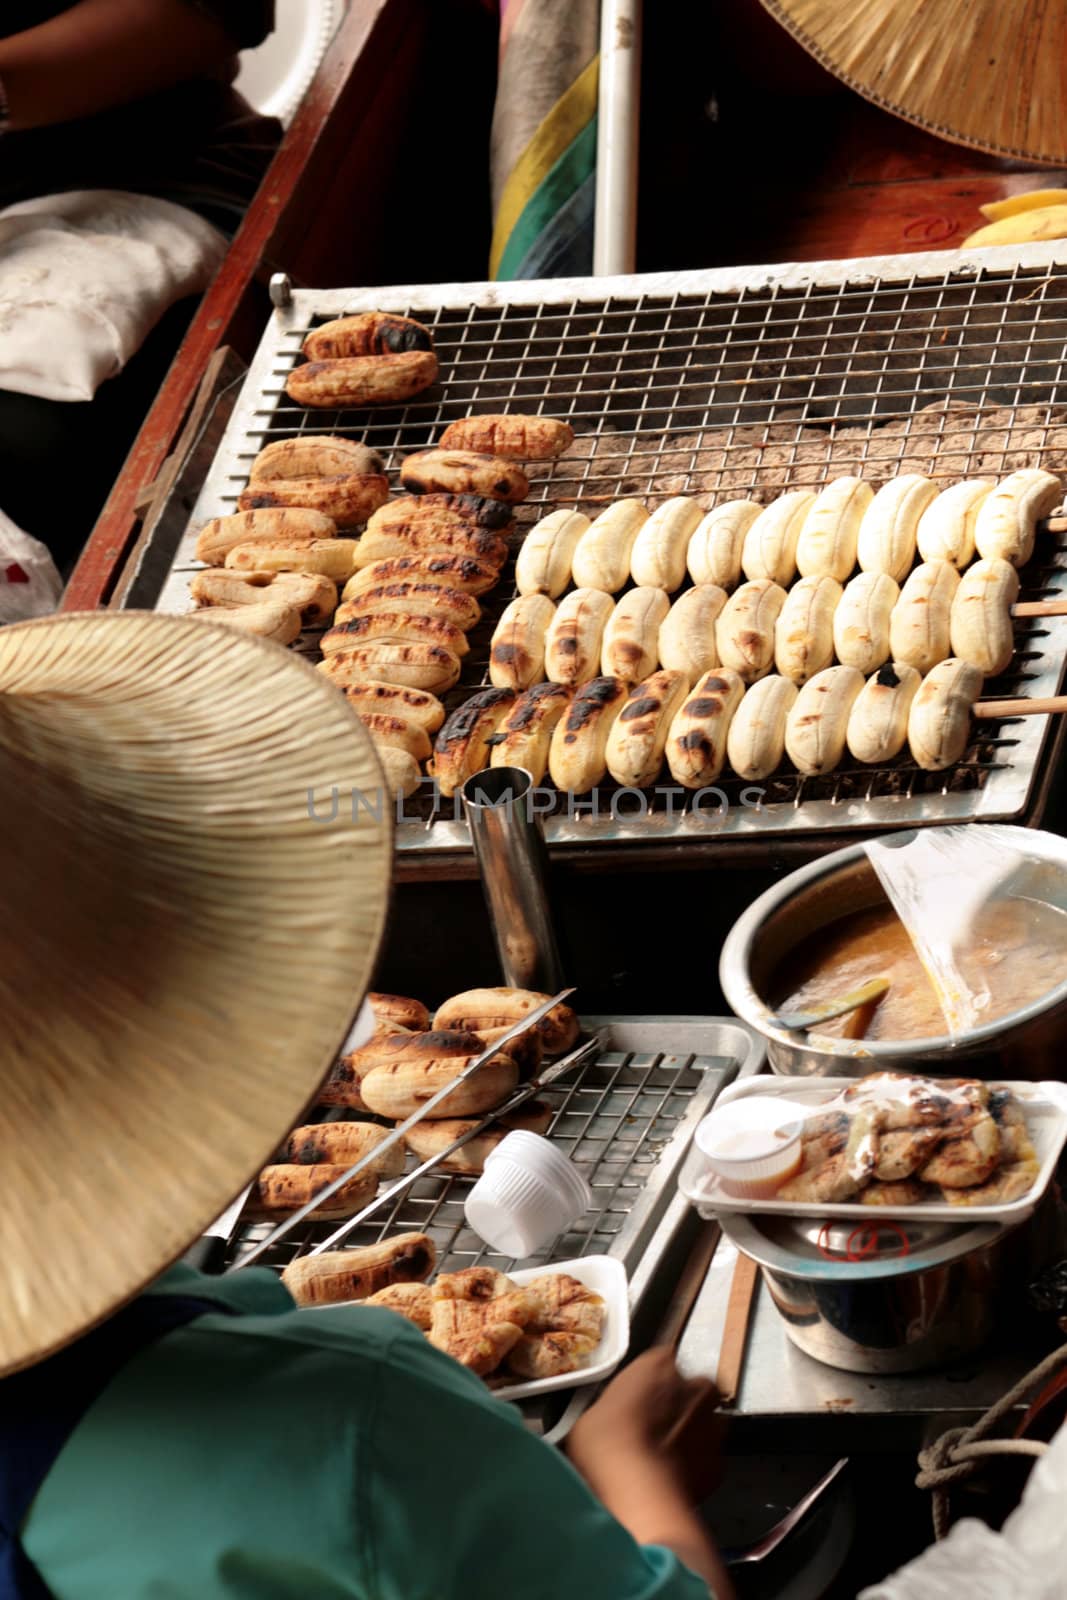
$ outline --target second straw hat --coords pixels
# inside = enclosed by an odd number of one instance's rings
[[[986,151],[1051,164],[1067,163],[1067,99],[1063,87],[1064,63],[1067,58],[1067,7],[1047,0],[762,0],[762,4],[826,69],[873,103],[946,139]]]
[[[383,779],[368,738],[344,699],[308,665],[274,645],[178,617],[104,613],[55,617],[0,629],[0,1171],[0,1374],[42,1359],[117,1309],[176,1259],[259,1169],[310,1101],[333,1061],[369,983],[387,906],[391,856],[389,807],[351,806],[353,793],[380,794]]]

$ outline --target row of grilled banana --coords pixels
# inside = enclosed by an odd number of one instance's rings
[[[988,677],[1005,671],[1013,656],[1012,607],[1020,591],[1018,575],[1010,564],[996,558],[976,561],[962,576],[946,561],[925,562],[914,569],[901,589],[886,573],[861,573],[845,587],[828,575],[801,577],[788,592],[769,578],[746,581],[730,595],[716,584],[694,584],[673,602],[666,590],[638,585],[615,599],[600,589],[572,589],[558,604],[538,592],[518,596],[503,612],[490,644],[489,676],[495,687],[523,690],[543,679],[574,688],[602,673],[636,683],[659,666],[684,674],[690,683],[712,667],[728,667],[750,684],[774,670],[799,685],[836,661],[868,675],[890,660],[913,667],[923,674],[952,654],[975,665]]]
[[[1053,474],[1031,468],[1011,474],[1000,485],[989,479],[967,480],[939,493],[936,483],[919,474],[902,474],[875,491],[869,483],[852,476],[835,479],[817,494],[806,489],[787,492],[767,507],[750,500],[727,501],[706,513],[696,500],[682,496],[669,499],[652,512],[638,499],[619,500],[593,520],[576,511],[558,510],[539,522],[526,537],[516,564],[518,593],[559,598],[570,585],[615,594],[632,579],[635,584],[672,593],[682,586],[687,572],[695,585],[713,584],[729,592],[743,580],[768,580],[786,589],[796,577],[829,577],[843,585],[856,567],[903,584],[919,552],[924,562],[944,561],[961,570],[976,554],[1022,567],[1032,553],[1037,522],[1060,502],[1063,486]]]
[[[328,321],[310,332],[302,343],[303,362],[290,372],[286,384],[288,397],[303,407],[319,409],[369,408],[406,402],[433,384],[438,377],[439,367],[430,330],[414,319],[374,311]]]
[[[489,1044],[548,998],[544,994],[505,988],[483,988],[453,996],[439,1008],[432,1021],[422,1002],[400,996],[373,993],[368,997],[378,1026],[371,1042],[339,1060],[319,1095],[320,1105],[345,1109],[345,1119],[306,1125],[294,1130],[278,1153],[278,1159],[262,1170],[247,1209],[250,1220],[289,1215],[384,1142],[389,1129],[361,1118],[369,1114],[402,1122],[456,1076]],[[379,1182],[401,1175],[409,1149],[420,1161],[439,1154],[510,1095],[518,1083],[534,1075],[544,1055],[562,1054],[576,1043],[580,1026],[574,1010],[560,1003],[528,1032],[489,1058],[480,1070],[443,1099],[432,1115],[340,1188],[315,1213],[322,1221],[351,1216],[375,1195]],[[491,1150],[515,1127],[543,1133],[551,1122],[551,1107],[532,1099],[513,1115],[494,1124],[441,1162],[443,1171],[477,1176]]]

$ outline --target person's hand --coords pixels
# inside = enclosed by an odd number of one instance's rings
[[[683,1378],[670,1350],[658,1347],[639,1356],[618,1375],[572,1429],[567,1440],[567,1453],[578,1470],[594,1488],[605,1471],[614,1472],[627,1457],[655,1457],[677,1475],[693,1505],[705,1499],[717,1482],[725,1420],[718,1412],[719,1394],[709,1378]]]

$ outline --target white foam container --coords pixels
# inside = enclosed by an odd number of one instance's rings
[[[626,1271],[621,1261],[607,1255],[594,1255],[571,1260],[555,1261],[507,1274],[518,1287],[540,1276],[558,1273],[569,1274],[605,1300],[606,1314],[600,1343],[575,1371],[546,1378],[521,1381],[491,1391],[497,1399],[512,1401],[526,1399],[557,1390],[585,1385],[603,1380],[617,1367],[627,1352],[630,1338],[628,1284]]]
[[[769,1199],[755,1200],[730,1194],[712,1170],[694,1138],[679,1175],[679,1187],[704,1219],[725,1213],[795,1216],[873,1221],[879,1219],[952,1222],[965,1226],[983,1222],[1012,1223],[1026,1219],[1048,1187],[1067,1138],[1067,1085],[1050,1081],[1034,1083],[1001,1080],[989,1083],[991,1089],[1010,1089],[1022,1109],[1040,1167],[1031,1189],[1018,1199],[1002,1204],[955,1206],[946,1201],[933,1201],[906,1206],[868,1206],[857,1202],[817,1203]],[[739,1081],[721,1092],[715,1110],[743,1099],[770,1096],[810,1106],[813,1112],[848,1088],[854,1088],[859,1080],[853,1077],[798,1077],[760,1076]]]
[[[548,1139],[527,1130],[514,1130],[487,1156],[484,1171],[465,1198],[464,1213],[469,1227],[496,1252],[517,1260],[534,1255],[578,1221],[592,1203],[593,1193],[580,1170]]]

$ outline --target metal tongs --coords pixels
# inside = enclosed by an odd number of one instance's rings
[[[243,1268],[261,1256],[351,1180],[401,1140],[445,1098],[513,1040],[525,1033],[560,1003],[575,992],[572,986],[553,995],[508,1029],[388,1135],[267,1235],[227,1269],[228,1273]],[[516,1090],[511,1097],[444,1150],[435,1154],[370,1202],[361,1212],[349,1219],[310,1253],[319,1253],[340,1242],[367,1217],[491,1123],[501,1119],[583,1059],[599,1040],[594,1036],[551,1067],[538,1078]]]

